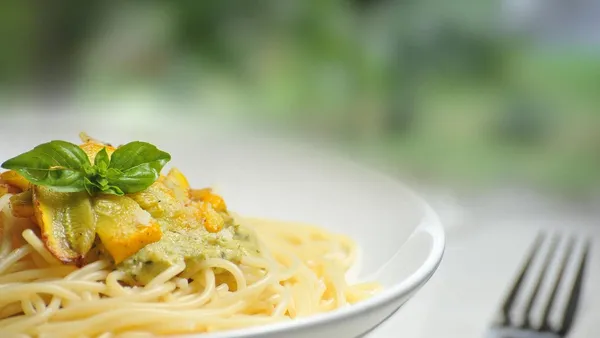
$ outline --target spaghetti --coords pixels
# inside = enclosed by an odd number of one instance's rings
[[[0,333],[2,337],[142,337],[158,335],[194,333],[233,329],[273,323],[330,311],[368,298],[380,288],[377,283],[348,284],[345,275],[356,259],[357,248],[351,239],[316,227],[281,222],[236,218],[239,223],[258,237],[259,254],[242,256],[239,263],[224,258],[210,257],[191,267],[181,264],[175,264],[165,269],[143,285],[132,285],[126,274],[118,269],[112,261],[101,257],[80,268],[73,265],[64,265],[48,250],[41,238],[39,227],[28,219],[14,217],[10,210],[9,193],[0,198]]]

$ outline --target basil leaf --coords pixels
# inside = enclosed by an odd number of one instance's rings
[[[106,177],[110,180],[111,179],[116,179],[123,175],[122,171],[113,168],[109,168],[106,173]]]
[[[65,141],[53,141],[36,146],[30,151],[5,161],[1,166],[6,169],[14,170],[21,174],[29,181],[34,184],[48,186],[56,191],[67,192],[75,192],[84,190],[83,177],[85,177],[85,167],[90,165],[89,159],[83,150],[76,145]]]
[[[84,185],[87,192],[92,196],[98,193],[111,194],[122,196],[125,193],[117,186],[107,184],[107,180],[104,178],[99,179],[95,182],[86,177],[84,179]]]
[[[101,171],[106,171],[109,165],[110,161],[108,154],[106,150],[106,146],[96,154],[94,164]]]
[[[110,185],[114,185],[120,187],[125,194],[133,193],[141,191],[145,189],[154,183],[158,179],[160,172],[153,169],[150,164],[146,163],[146,164],[139,165],[128,170],[123,171],[122,175],[110,177],[108,179]]]
[[[111,159],[109,167],[123,171],[134,168],[134,167],[147,164],[150,168],[159,172],[162,168],[171,158],[169,154],[160,150],[153,145],[145,142],[138,141],[134,141],[120,147],[113,153]]]
[[[116,150],[110,158],[105,147],[100,150],[95,156],[94,165],[91,164],[85,152],[75,144],[63,141],[51,141],[51,142],[39,145],[29,152],[22,154],[3,163],[2,167],[17,171],[33,184],[47,186],[54,191],[69,192],[87,191],[91,195],[99,193],[121,195],[143,190],[149,186],[158,178],[163,167],[171,158],[169,154],[160,150],[148,143],[138,141],[129,143]]]
[[[123,192],[128,193],[137,192],[143,190],[149,186],[158,178],[163,167],[172,158],[169,154],[160,150],[153,145],[148,143],[135,141],[118,148],[112,155],[109,167],[107,174],[110,184],[120,187]]]
[[[124,195],[124,193],[119,187],[115,186],[106,186],[101,192],[105,194],[111,194],[120,196]]]
[[[97,169],[95,166],[87,165],[86,164],[83,168],[84,173],[85,173],[87,177],[92,176],[96,175],[98,170]]]
[[[99,186],[103,188],[103,187],[107,187],[109,184],[109,182],[107,178],[101,176],[96,178],[96,182]]]
[[[88,194],[92,196],[95,195],[99,190],[100,192],[100,186],[96,183],[92,181],[87,177],[84,177],[83,182],[84,180],[84,187]]]
[[[76,145],[69,142],[56,140],[39,145],[30,151],[22,154],[6,161],[1,166],[7,169],[48,169],[51,167],[61,167],[73,170],[81,170],[84,165],[90,165],[89,159],[83,150]]]

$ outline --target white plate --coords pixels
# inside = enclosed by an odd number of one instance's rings
[[[407,301],[434,273],[442,258],[445,242],[443,228],[436,215],[427,204],[395,180],[311,148],[292,145],[280,140],[246,137],[239,133],[227,134],[189,123],[177,123],[156,119],[142,128],[129,126],[107,117],[97,121],[40,116],[34,120],[38,128],[28,128],[29,133],[24,135],[20,119],[9,120],[3,127],[4,137],[13,142],[0,144],[0,155],[5,158],[29,149],[39,143],[58,138],[75,142],[81,128],[96,137],[117,143],[138,139],[154,143],[172,154],[172,163],[188,176],[193,186],[214,186],[224,197],[230,209],[245,216],[254,216],[304,222],[322,226],[333,231],[347,234],[357,241],[362,250],[362,260],[350,278],[362,280],[378,280],[386,288],[383,292],[368,300],[333,312],[279,324],[211,334],[195,335],[201,337],[278,337],[295,338],[356,337],[375,327]],[[52,121],[55,128],[46,128]]]

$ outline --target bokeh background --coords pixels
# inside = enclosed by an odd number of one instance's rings
[[[419,181],[462,189],[490,189],[517,186],[571,199],[588,199],[598,195],[600,183],[600,2],[592,0],[314,0],[130,1],[57,1],[4,1],[0,13],[0,101],[3,118],[12,118],[7,109],[30,101],[106,102],[132,99],[149,107],[166,102],[182,106],[163,113],[184,118],[195,114],[250,125],[257,123],[315,140],[323,139],[354,155],[376,160],[392,170],[410,175]],[[130,113],[131,123],[151,117]]]

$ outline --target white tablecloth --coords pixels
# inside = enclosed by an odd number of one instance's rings
[[[440,211],[448,224],[446,253],[440,268],[428,284],[391,318],[366,337],[371,338],[399,337],[406,338],[468,338],[483,337],[515,276],[531,244],[540,228],[564,229],[565,233],[573,232],[589,235],[593,241],[577,317],[569,337],[587,338],[600,337],[600,219],[598,209],[568,206],[559,203],[539,202],[534,198],[526,198],[517,194],[508,194],[489,198],[475,198],[473,203],[465,202],[454,210],[446,208]]]

